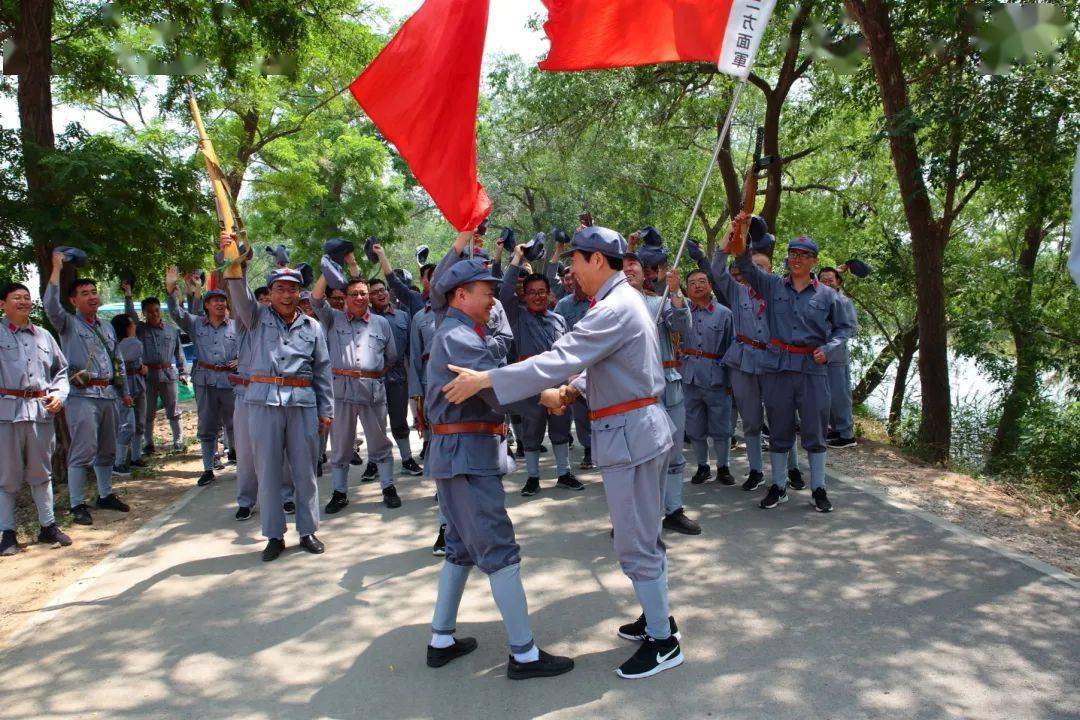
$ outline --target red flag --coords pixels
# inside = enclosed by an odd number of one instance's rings
[[[477,179],[475,130],[481,66],[488,14],[488,0],[426,0],[349,88],[357,102],[405,160],[416,179],[425,188],[447,220],[458,230],[474,230],[491,209],[491,202]]]
[[[673,62],[717,62],[721,71],[745,78],[748,73],[775,0],[542,0],[550,13],[544,28],[551,43],[550,53],[538,66],[543,70],[581,70],[633,66]]]

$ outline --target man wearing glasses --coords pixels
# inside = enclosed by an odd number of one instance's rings
[[[549,309],[550,280],[545,276],[534,272],[523,276],[523,302],[518,298],[515,288],[523,272],[524,245],[518,245],[514,248],[511,262],[499,291],[500,297],[512,329],[518,361],[546,352],[568,330],[564,318]],[[551,415],[540,405],[538,396],[533,396],[516,404],[515,409],[522,417],[522,437],[528,479],[520,494],[531,497],[540,491],[539,464],[540,448],[545,431],[549,434],[553,447],[558,479],[555,486],[579,492],[585,488],[570,471],[569,458],[570,429],[572,414]]]
[[[763,398],[770,428],[770,457],[772,469],[772,483],[760,504],[763,509],[771,509],[787,501],[787,453],[794,446],[797,416],[803,444],[809,458],[813,504],[818,512],[829,512],[833,509],[825,490],[826,433],[829,420],[830,402],[827,364],[830,356],[840,351],[845,341],[854,334],[854,325],[835,291],[818,281],[812,274],[819,252],[818,244],[804,235],[789,242],[787,258],[790,273],[782,277],[764,271],[753,263],[750,245],[736,259],[736,266],[752,287],[764,300],[770,335],[763,369]]]

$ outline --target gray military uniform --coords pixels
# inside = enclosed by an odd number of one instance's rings
[[[381,486],[384,490],[393,484],[392,445],[386,435],[387,407],[386,387],[381,378],[349,377],[346,373],[359,371],[381,375],[397,360],[396,345],[392,328],[386,318],[370,311],[360,318],[331,307],[323,300],[315,300],[313,306],[326,334],[328,350],[333,371],[334,420],[330,431],[332,446],[330,458],[334,491],[346,493],[358,418],[369,449],[369,460],[378,466]]]
[[[54,445],[54,419],[45,411],[43,397],[26,397],[30,394],[54,395],[64,402],[69,393],[66,358],[50,333],[29,323],[19,329],[4,318],[0,317],[0,438],[0,524],[0,531],[15,530],[15,510],[16,494],[24,482],[29,484],[41,528],[54,524],[51,458]]]
[[[72,387],[65,410],[65,416],[71,439],[68,455],[68,481],[71,508],[84,504],[87,467],[93,467],[100,499],[112,494],[112,474],[116,453],[116,434],[117,424],[116,401],[118,397],[114,383],[114,358],[117,341],[111,324],[96,318],[93,324],[62,307],[58,285],[50,283],[45,292],[44,305],[47,316],[60,336],[60,343],[71,369],[86,369],[91,384],[84,387]]]
[[[136,432],[143,435],[145,444],[152,448],[154,444],[153,430],[158,400],[162,402],[166,417],[169,421],[173,442],[179,442],[181,435],[179,420],[181,413],[177,400],[177,386],[178,372],[186,367],[178,329],[174,326],[164,322],[157,326],[153,326],[139,319],[130,297],[125,299],[125,311],[137,322],[137,336],[143,343],[144,349],[143,362],[147,365],[146,390],[142,407],[136,409]]]
[[[664,391],[662,397],[663,405],[674,427],[672,433],[674,441],[669,451],[664,491],[664,504],[665,514],[671,514],[683,507],[683,471],[685,467],[685,458],[683,450],[683,440],[686,422],[686,402],[680,362],[675,356],[676,336],[686,335],[691,330],[691,312],[684,299],[683,308],[676,308],[669,300],[665,300],[663,312],[657,327],[660,351],[660,362],[665,381]],[[650,316],[655,319],[660,308],[661,296],[646,295],[645,300]]]
[[[248,407],[248,425],[259,485],[259,496],[264,499],[261,508],[262,533],[267,539],[283,539],[286,523],[282,505],[266,499],[281,497],[283,481],[282,449],[290,467],[295,488],[297,510],[296,519],[297,532],[302,536],[314,534],[319,525],[319,501],[315,475],[320,443],[318,417],[333,417],[333,393],[330,362],[324,332],[318,321],[299,312],[289,325],[270,308],[258,304],[243,278],[227,280],[236,318],[249,329],[251,378],[244,397]],[[259,382],[259,378],[287,378],[305,386],[296,386]]]
[[[178,290],[167,296],[168,311],[174,322],[188,334],[195,346],[195,359],[192,372],[198,415],[198,433],[204,471],[212,471],[219,430],[224,429],[229,447],[235,447],[233,418],[235,393],[229,378],[238,365],[239,339],[234,321],[226,320],[215,327],[206,315],[195,315],[181,308],[178,302]]]
[[[829,426],[843,439],[853,437],[851,366],[850,354],[848,345],[849,341],[845,339],[835,353],[831,354],[827,366],[831,404]],[[852,338],[857,331],[857,315],[855,307],[851,299],[842,293],[838,293],[839,302],[854,328],[852,332]]]
[[[511,326],[517,362],[550,349],[553,343],[566,332],[567,326],[563,317],[550,310],[535,314],[528,310],[516,295],[516,284],[523,271],[519,266],[511,264],[508,268],[499,291],[499,296]],[[569,450],[571,414],[549,415],[546,409],[540,405],[538,395],[515,404],[511,410],[522,417],[522,442],[529,477],[539,477],[539,451],[546,430],[551,440],[559,476],[569,472]]]
[[[564,295],[555,305],[554,312],[562,316],[567,324],[567,329],[571,330],[588,310],[590,306],[588,298],[583,296],[579,299],[574,295]],[[576,438],[585,450],[591,454],[591,423],[589,419],[588,404],[584,395],[575,400],[572,410]]]
[[[674,426],[658,402],[665,390],[656,325],[640,293],[630,286],[623,272],[614,272],[597,292],[594,307],[547,352],[489,373],[492,386],[499,403],[515,402],[562,383],[582,372],[572,384],[587,393],[593,416],[593,458],[601,472],[614,533],[614,548],[623,571],[631,579],[646,616],[648,633],[657,640],[669,638],[665,545],[661,538],[664,482]],[[605,415],[608,410],[636,400],[642,406]]]
[[[738,267],[755,291],[766,300],[766,315],[771,336],[763,362],[763,399],[769,422],[773,485],[786,487],[787,453],[794,446],[797,416],[803,446],[809,456],[812,488],[824,487],[826,450],[825,439],[829,417],[830,403],[827,367],[814,362],[811,351],[818,347],[830,358],[854,332],[854,323],[842,306],[835,291],[814,279],[801,291],[796,291],[789,278],[765,272],[752,263],[750,249],[735,259]]]
[[[682,373],[686,398],[686,433],[694,445],[698,465],[708,465],[707,439],[713,440],[718,466],[725,467],[729,464],[731,428],[731,393],[723,358],[733,340],[733,328],[732,311],[717,303],[710,302],[706,307],[691,304],[692,330],[682,335]]]
[[[127,393],[132,399],[132,406],[125,406],[119,397],[115,403],[118,416],[117,443],[117,465],[124,465],[130,460],[138,460],[141,456],[141,439],[136,432],[136,410],[144,401],[146,386],[145,377],[140,373],[143,366],[143,344],[137,337],[125,337],[118,342],[118,351],[123,361],[125,370]]]

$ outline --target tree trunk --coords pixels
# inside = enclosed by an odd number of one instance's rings
[[[901,341],[901,355],[899,356],[887,423],[887,432],[890,438],[895,440],[902,420],[903,407],[906,394],[911,365],[918,347],[918,326],[914,326],[903,335]]]
[[[1003,468],[1008,457],[1015,452],[1019,444],[1021,421],[1038,389],[1039,352],[1035,336],[1036,324],[1032,316],[1031,301],[1034,267],[1044,234],[1038,224],[1033,224],[1026,228],[1024,235],[1024,246],[1016,262],[1018,280],[1009,315],[1009,321],[1015,347],[1015,370],[1012,382],[1003,402],[1001,414],[993,441],[987,459],[986,468],[988,472],[998,472]]]
[[[943,463],[948,461],[951,441],[951,401],[949,384],[943,267],[944,245],[947,238],[936,223],[923,177],[904,72],[889,20],[888,7],[885,0],[846,0],[845,5],[862,28],[879,88],[888,129],[891,154],[902,198],[913,250],[918,309],[920,386],[921,394],[920,444],[928,459]]]
[[[43,163],[44,158],[56,148],[52,117],[51,83],[51,43],[53,16],[53,3],[49,0],[22,0],[14,37],[19,51],[9,64],[8,72],[17,72],[18,78],[17,102],[26,181],[28,203],[35,217],[44,219],[53,213],[56,204],[50,202],[49,179]],[[39,292],[43,294],[51,271],[51,239],[42,228],[46,223],[33,222],[28,229],[39,274]]]
[[[854,407],[863,404],[867,399],[881,384],[889,367],[896,358],[895,348],[899,345],[902,336],[898,335],[884,346],[858,382],[852,393],[852,402]]]

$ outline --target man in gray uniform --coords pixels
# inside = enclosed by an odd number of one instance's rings
[[[664,482],[674,426],[658,402],[665,386],[656,327],[640,293],[631,287],[620,269],[627,249],[625,239],[615,231],[592,225],[576,232],[570,250],[576,282],[595,300],[595,306],[547,352],[506,367],[480,371],[450,366],[460,376],[443,389],[447,399],[457,404],[487,390],[491,402],[512,403],[541,391],[541,401],[550,408],[567,408],[580,392],[588,393],[592,419],[594,458],[601,470],[614,534],[614,548],[623,571],[629,576],[644,611],[637,621],[618,628],[620,637],[644,641],[638,651],[616,671],[624,678],[645,678],[683,663],[675,620],[668,615],[666,552],[661,536]],[[428,378],[433,387],[440,378]]]
[[[127,512],[131,509],[113,493],[111,480],[116,451],[116,400],[119,396],[125,404],[131,405],[131,396],[123,395],[124,379],[118,368],[117,341],[111,324],[100,320],[97,313],[100,302],[94,280],[77,279],[72,283],[68,298],[77,312],[70,313],[61,305],[59,283],[61,270],[66,258],[63,253],[54,251],[52,271],[44,298],[45,313],[60,337],[60,342],[70,367],[72,385],[66,408],[65,416],[71,438],[68,454],[68,479],[70,502],[74,523],[92,525],[92,518],[85,500],[87,468],[92,466],[98,489],[97,508]]]
[[[657,272],[666,263],[666,254],[653,246],[645,246],[635,253],[629,251],[624,258],[623,268],[629,284],[643,294],[650,316],[655,319],[660,314],[660,322],[657,328],[660,346],[660,360],[665,383],[662,399],[664,407],[674,427],[673,435],[674,441],[669,451],[664,490],[664,512],[663,528],[694,536],[701,533],[701,527],[686,515],[683,505],[683,473],[685,462],[682,439],[685,433],[686,409],[680,362],[675,355],[675,350],[682,342],[678,339],[691,330],[691,314],[679,289],[677,273],[665,273],[669,289],[669,299],[664,301],[664,311],[660,312],[661,297],[648,290],[643,267]]]
[[[436,317],[430,305],[427,301],[424,307],[413,316],[410,323],[410,338],[407,361],[408,383],[414,404],[415,427],[424,441],[420,455],[421,460],[426,458],[430,443],[430,435],[426,418],[425,405],[426,387],[426,368],[430,355],[436,324]],[[440,508],[438,514],[439,529],[433,547],[433,554],[438,557],[445,556],[445,531],[446,521]],[[435,268],[431,265],[426,267]]]
[[[567,329],[571,330],[590,308],[589,299],[579,288],[570,267],[565,267],[562,276],[562,284],[567,293],[555,304],[554,312],[562,316],[567,324]],[[583,447],[583,457],[579,467],[584,470],[596,468],[592,460],[591,441],[591,426],[588,416],[588,405],[583,395],[575,401],[572,410],[576,436]]]
[[[512,259],[500,287],[499,296],[511,324],[518,362],[549,350],[554,342],[566,332],[565,319],[548,309],[549,281],[544,275],[530,274],[524,277],[524,303],[518,298],[515,287],[522,274],[523,246],[518,244],[513,250]],[[515,405],[515,410],[523,419],[522,423],[527,479],[521,492],[522,496],[532,496],[540,491],[539,464],[540,448],[546,430],[552,442],[557,474],[556,486],[579,492],[585,488],[570,472],[569,450],[571,414],[550,415],[534,395]]]
[[[762,449],[762,434],[764,426],[764,407],[762,397],[763,374],[767,359],[767,350],[770,337],[765,300],[748,283],[736,266],[728,266],[728,255],[718,247],[710,264],[703,264],[720,299],[732,310],[735,341],[729,345],[723,359],[735,406],[742,421],[750,473],[742,485],[743,491],[752,491],[764,484]],[[797,466],[796,450],[793,445],[788,457],[788,485],[798,491],[806,487]],[[764,272],[771,272],[771,259],[765,254],[752,250],[752,261]]]
[[[69,546],[72,540],[56,526],[53,508],[53,488],[50,475],[51,457],[54,445],[54,415],[61,410],[69,392],[66,359],[50,333],[33,325],[29,318],[33,305],[29,289],[19,283],[8,283],[0,287],[0,388],[0,491],[0,557],[17,553],[15,514],[16,494],[24,482],[29,485],[40,525],[38,542]]]
[[[151,454],[155,452],[153,429],[157,408],[157,403],[160,397],[171,430],[173,451],[181,450],[180,410],[177,401],[177,381],[184,378],[185,361],[177,327],[163,322],[160,301],[155,297],[147,297],[141,303],[144,319],[140,321],[131,298],[130,289],[125,291],[125,312],[137,321],[137,336],[144,344],[143,361],[148,370],[146,377],[146,391],[142,410],[136,409],[136,432],[144,436],[144,454]]]
[[[441,570],[427,658],[429,667],[439,667],[476,649],[475,638],[454,638],[459,603],[471,568],[475,565],[488,577],[492,594],[504,621],[511,651],[507,674],[512,680],[555,676],[572,670],[573,660],[550,655],[536,646],[529,621],[527,603],[520,575],[520,553],[506,508],[502,480],[510,462],[505,453],[505,412],[490,391],[461,404],[450,404],[441,389],[452,379],[451,362],[482,371],[498,365],[483,329],[494,303],[494,287],[498,282],[481,259],[473,259],[440,266],[432,282],[431,305],[443,316],[432,339],[426,399],[432,436],[424,472],[436,482],[440,506],[446,518],[446,556]],[[460,232],[450,253],[456,258],[473,233]]]
[[[763,397],[770,428],[770,452],[772,468],[772,484],[761,504],[762,509],[770,509],[787,500],[786,484],[787,456],[795,441],[796,423],[798,418],[802,444],[809,457],[813,503],[818,512],[830,512],[833,506],[825,490],[826,434],[830,405],[827,361],[854,332],[854,325],[834,291],[816,280],[811,273],[818,256],[818,245],[808,237],[801,236],[788,243],[789,274],[783,277],[765,272],[753,262],[749,248],[736,258],[736,265],[754,290],[765,299],[770,336],[764,370]]]
[[[839,350],[831,355],[827,364],[831,402],[830,415],[830,430],[826,443],[831,448],[844,448],[853,447],[857,444],[854,435],[852,411],[851,362],[848,342],[845,338]],[[843,279],[838,269],[830,267],[820,269],[818,276],[819,281],[836,291],[839,300],[850,321],[856,328],[853,333],[857,332],[857,312],[851,299],[842,292]]]
[[[399,508],[401,503],[393,482],[392,446],[386,435],[387,397],[382,377],[398,358],[393,330],[386,318],[370,312],[368,304],[368,282],[355,278],[346,283],[346,311],[332,309],[324,300],[326,277],[320,276],[312,291],[314,310],[326,333],[334,386],[334,422],[331,428],[332,451],[330,457],[333,493],[325,509],[328,514],[335,514],[348,505],[347,486],[358,417],[368,446],[370,461],[376,464],[380,478],[384,503],[389,508]]]
[[[248,405],[245,401],[247,388],[250,384],[252,352],[251,332],[238,317],[235,321],[237,333],[238,356],[237,369],[228,379],[234,390],[233,434],[236,463],[237,501],[236,521],[245,521],[251,519],[258,497],[259,484],[248,418]],[[282,510],[287,514],[295,514],[295,487],[293,483],[291,470],[282,451],[282,467],[283,482],[281,490]],[[269,288],[261,287],[254,292],[259,305],[269,307]],[[225,288],[228,293],[235,286],[227,282]],[[246,260],[243,265],[246,274],[247,265]]]
[[[210,290],[203,295],[202,304],[205,314],[197,316],[180,307],[177,285],[178,271],[174,265],[166,271],[167,306],[172,320],[190,336],[195,348],[195,360],[192,374],[198,413],[198,438],[200,442],[203,472],[196,483],[200,486],[208,485],[215,479],[213,467],[218,434],[223,427],[233,458],[235,445],[233,420],[235,393],[228,375],[235,373],[238,365],[239,342],[235,322],[227,318],[228,300],[225,291],[218,289]]]
[[[368,281],[371,310],[388,321],[395,343],[395,362],[386,368],[382,379],[386,390],[386,402],[391,431],[398,448],[403,472],[415,476],[421,475],[423,471],[412,455],[407,413],[409,397],[405,364],[408,346],[410,315],[406,310],[396,309],[390,301],[387,285],[381,279],[373,278]],[[369,466],[373,463],[369,457]]]
[[[692,331],[682,336],[682,372],[686,397],[686,432],[693,445],[698,467],[690,482],[697,484],[703,483],[711,478],[709,461],[708,440],[712,440],[717,459],[717,480],[723,485],[733,485],[735,481],[729,469],[731,426],[731,393],[723,358],[733,340],[732,312],[726,307],[713,301],[709,276],[703,271],[697,270],[690,273],[687,279],[687,290],[691,303]]]
[[[316,466],[320,443],[319,434],[328,432],[333,414],[333,394],[330,362],[324,332],[318,321],[301,313],[298,308],[302,278],[299,272],[284,268],[275,270],[269,277],[270,308],[258,304],[244,278],[227,279],[236,317],[249,330],[252,351],[249,383],[245,397],[249,412],[248,422],[259,485],[259,495],[264,500],[261,513],[262,531],[268,542],[263,552],[263,561],[273,561],[284,551],[285,516],[282,506],[267,499],[281,496],[283,482],[282,449],[291,469],[297,500],[296,522],[302,549],[315,554],[324,553],[324,544],[314,535],[320,521]]]

